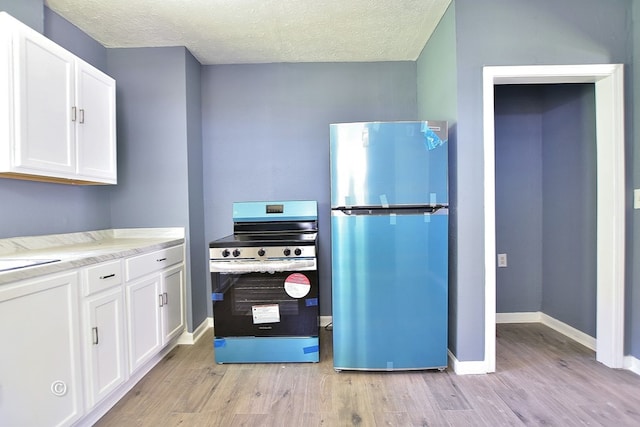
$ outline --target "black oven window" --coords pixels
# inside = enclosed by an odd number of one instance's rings
[[[270,275],[260,274],[258,275],[246,275],[234,276],[234,281],[232,291],[232,306],[234,315],[249,316],[253,316],[252,307],[257,306],[278,304],[280,315],[298,315],[298,300],[290,297],[285,290],[284,283],[285,277],[279,274]]]

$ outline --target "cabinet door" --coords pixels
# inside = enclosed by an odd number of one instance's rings
[[[116,166],[116,135],[115,112],[115,80],[85,62],[78,60],[77,65],[76,93],[77,97],[77,157],[79,178],[89,180],[96,180],[115,184],[117,175]]]
[[[88,408],[92,407],[126,380],[128,371],[126,363],[126,346],[124,322],[124,300],[122,287],[118,286],[114,289],[100,293],[85,300],[85,312],[84,333],[86,346],[87,364],[87,386]]]
[[[82,388],[78,306],[77,297],[78,280],[76,272],[17,284],[0,287],[0,341],[2,345],[0,352],[0,426],[51,426],[70,425],[83,414]]]
[[[161,289],[161,276],[158,275],[126,285],[128,324],[128,337],[130,372],[132,373],[158,352],[162,346],[160,314],[162,300]]]
[[[20,172],[66,178],[73,178],[76,171],[74,109],[74,82],[75,64],[73,55],[35,31],[21,27],[14,41],[14,76],[16,87],[15,99],[16,141],[14,156],[14,167]]]
[[[163,344],[165,344],[182,332],[184,328],[184,268],[181,266],[167,271],[163,273],[163,305],[162,309],[163,333]]]
[[[13,37],[11,23],[11,19],[6,13],[0,12],[0,171],[9,170],[12,166],[13,162],[11,154],[11,144],[13,140],[13,127],[14,125],[12,116],[13,108],[13,81],[11,69],[12,60],[11,49]]]

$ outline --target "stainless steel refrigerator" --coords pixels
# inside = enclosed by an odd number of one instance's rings
[[[442,369],[447,366],[448,244],[448,123],[441,121],[417,122],[381,122],[334,124],[330,125],[331,175],[331,211],[333,359],[335,370],[387,370]]]

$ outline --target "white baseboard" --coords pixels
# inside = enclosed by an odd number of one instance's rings
[[[640,360],[632,356],[625,356],[624,359],[624,368],[629,370],[633,372],[638,375],[640,375]]]
[[[324,327],[332,323],[332,316],[320,316],[320,326],[323,327]]]
[[[496,323],[541,323],[541,312],[515,312],[513,313],[496,313]]]
[[[541,313],[541,323],[574,340],[592,350],[596,352],[596,338],[592,337],[585,333],[569,325],[543,313]]]
[[[457,375],[472,375],[487,374],[487,365],[485,361],[458,361],[457,359],[449,349],[448,351],[449,365]]]
[[[596,338],[592,337],[585,333],[569,325],[546,314],[540,311],[536,312],[496,313],[496,323],[541,323],[572,339],[594,351],[596,350]]]
[[[177,345],[192,345],[196,343],[200,338],[208,329],[213,327],[213,318],[209,317],[204,320],[192,333],[186,331],[178,338]]]

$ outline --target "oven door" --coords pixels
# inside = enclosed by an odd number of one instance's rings
[[[318,336],[318,279],[316,270],[304,271],[252,272],[247,273],[211,272],[214,327],[215,337],[265,336]]]

